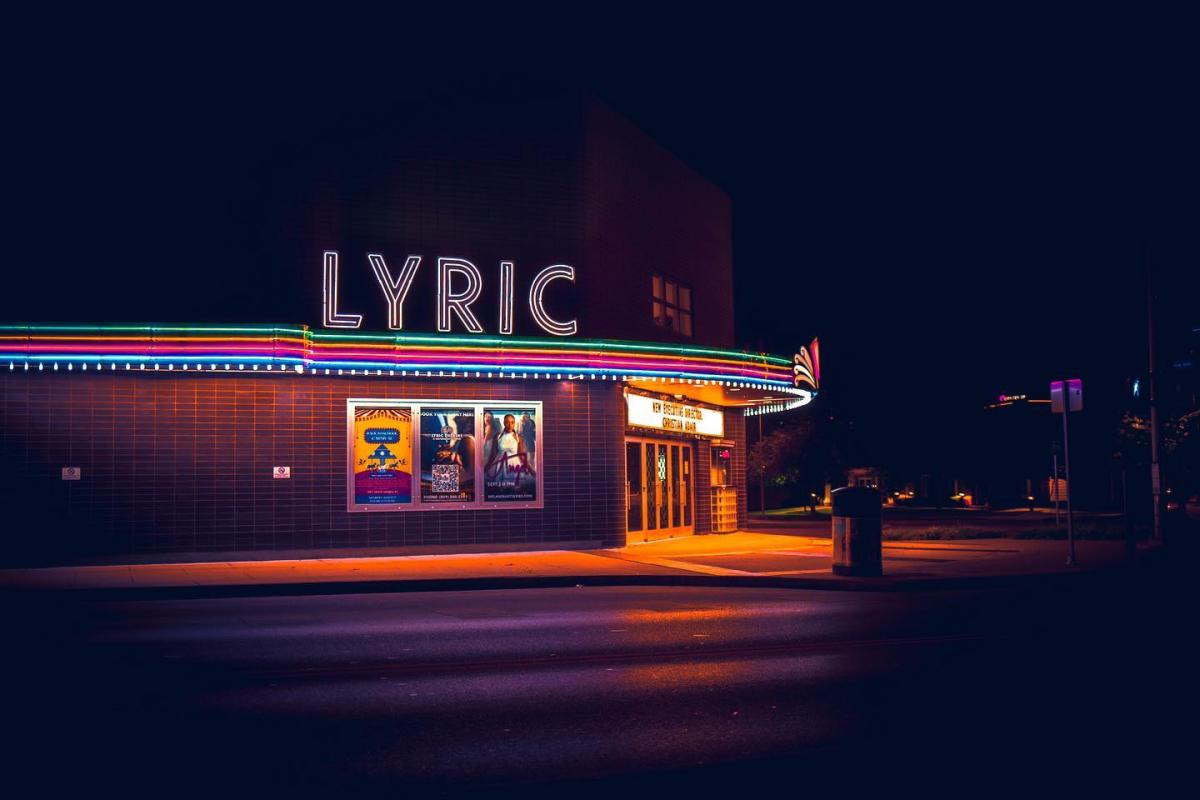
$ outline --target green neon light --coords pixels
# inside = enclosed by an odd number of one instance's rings
[[[307,332],[303,326],[298,327],[274,325],[240,324],[234,326],[191,324],[185,326],[175,325],[42,325],[0,325],[0,331],[20,331],[33,333],[51,331],[95,332],[105,333],[128,332],[171,332],[202,333],[215,332],[286,333],[302,336]]]
[[[596,339],[532,339],[487,337],[357,334],[330,333],[310,331],[309,336],[315,340],[380,341],[402,345],[406,343],[455,343],[473,346],[495,346],[519,349],[523,347],[546,347],[555,348],[602,349],[606,348],[642,351],[658,351],[676,353],[707,354],[744,360],[749,359],[765,361],[784,366],[791,366],[792,360],[776,356],[729,350],[643,343],[618,340]]]
[[[119,333],[176,333],[193,334],[216,333],[266,333],[290,335],[315,340],[358,342],[376,341],[402,345],[409,344],[462,345],[479,347],[573,349],[604,349],[718,356],[746,362],[791,366],[792,360],[767,354],[722,349],[643,343],[624,340],[596,339],[502,338],[485,336],[331,333],[314,331],[305,326],[293,326],[262,324],[213,325],[205,324],[171,325],[40,325],[0,325],[0,331],[20,331],[32,335],[42,332]]]

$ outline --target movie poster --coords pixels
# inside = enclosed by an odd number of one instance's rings
[[[503,407],[483,407],[483,454],[484,500],[488,502],[537,502],[537,450],[538,422],[537,408]]]
[[[354,412],[353,467],[354,501],[355,505],[384,505],[407,504],[412,503],[412,408],[357,406]]]
[[[475,407],[447,408],[421,407],[420,444],[421,503],[469,503],[475,501]]]

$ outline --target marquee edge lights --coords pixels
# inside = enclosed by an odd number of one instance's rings
[[[750,408],[746,413],[766,413],[798,407],[811,401],[816,392],[796,385],[786,366],[795,366],[791,360],[759,353],[608,340],[513,339],[479,336],[372,335],[310,331],[306,326],[249,324],[231,325],[0,325],[0,365],[8,361],[9,371],[50,368],[97,368],[167,371],[268,371],[274,374],[337,373],[413,376],[447,375],[469,377],[470,372],[514,378],[639,381],[752,388],[794,396],[790,400]],[[401,295],[405,275],[395,279],[382,275]]]
[[[301,361],[381,361],[392,364],[410,361],[428,363],[452,360],[456,363],[481,361],[480,368],[502,369],[522,365],[539,368],[585,366],[615,371],[620,368],[648,368],[657,372],[669,371],[682,374],[716,371],[715,377],[741,376],[782,382],[786,374],[748,354],[735,358],[719,358],[633,350],[612,350],[607,343],[598,343],[590,350],[554,348],[550,342],[542,342],[536,347],[509,348],[479,347],[472,343],[459,346],[424,346],[367,344],[347,342],[326,344],[298,338],[178,337],[116,337],[8,336],[0,335],[0,341],[15,342],[11,348],[31,357],[89,353],[104,355],[118,354],[139,357],[177,358],[209,353],[246,358],[257,357]]]
[[[791,360],[767,354],[721,349],[604,339],[556,340],[530,338],[512,339],[464,335],[446,336],[408,335],[338,334],[310,330],[306,326],[258,325],[15,325],[0,325],[0,342],[44,343],[47,349],[69,350],[64,342],[109,344],[117,341],[160,350],[170,343],[191,344],[196,342],[223,343],[231,349],[269,344],[273,352],[293,348],[303,353],[338,346],[324,340],[343,341],[348,349],[359,347],[378,351],[410,349],[421,343],[426,350],[439,352],[476,351],[566,353],[578,350],[622,358],[627,354],[643,357],[665,354],[678,359],[735,363],[765,369],[793,366]],[[241,336],[211,334],[248,334]]]
[[[752,359],[767,364],[791,367],[794,360],[768,354],[724,349],[606,339],[551,340],[532,338],[512,338],[491,336],[406,334],[338,333],[311,329],[305,325],[263,324],[247,323],[243,324],[114,324],[106,325],[86,324],[46,324],[28,325],[0,324],[0,341],[16,338],[25,339],[33,335],[32,331],[47,331],[55,335],[38,335],[39,339],[73,339],[101,337],[62,336],[68,331],[101,334],[105,341],[116,339],[112,334],[119,332],[157,334],[161,332],[192,334],[185,337],[187,341],[198,340],[207,334],[220,333],[276,334],[289,334],[299,341],[326,339],[346,339],[358,342],[387,342],[402,346],[409,343],[424,342],[432,344],[450,343],[479,347],[487,346],[520,348],[550,345],[559,349],[584,348],[622,349],[719,356],[741,359]],[[5,336],[5,331],[26,333],[21,337]],[[152,335],[154,342],[166,337]],[[213,340],[223,340],[231,337],[213,337]],[[146,337],[128,337],[142,341]]]
[[[307,364],[253,363],[250,368],[256,372],[261,368],[278,375],[297,374],[378,377],[385,376],[417,379],[424,378],[471,378],[474,371],[474,377],[568,381],[601,380],[624,381],[636,380],[697,386],[710,385],[759,389],[796,395],[790,399],[765,403],[734,403],[747,417],[796,409],[812,402],[817,393],[765,381],[735,381],[712,378],[668,377],[643,374],[610,374],[538,371],[510,369],[483,374],[479,371],[463,370],[461,376],[455,371],[438,370],[398,369],[392,364],[355,363],[351,366],[338,366],[339,362],[316,362]],[[103,371],[104,365],[98,358],[109,360],[110,371],[116,371],[120,365],[126,371],[145,372],[148,366],[155,372],[173,372],[177,364],[182,372],[234,373],[245,371],[246,363],[213,363],[208,359],[176,359],[171,362],[156,362],[148,360],[130,361],[124,356],[104,357],[90,356],[51,356],[55,361],[36,361],[37,371],[44,371],[48,364],[53,371],[60,371],[59,360],[65,362],[66,370],[73,371],[75,363],[80,363],[80,371],[87,371],[89,362],[95,361],[95,371]],[[0,354],[0,363],[8,359],[8,372],[30,371],[30,361],[18,365],[9,354]]]

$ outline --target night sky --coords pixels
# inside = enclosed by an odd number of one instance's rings
[[[294,151],[401,113],[412,99],[556,83],[590,88],[732,196],[738,333],[741,346],[785,354],[819,334],[824,356],[822,411],[850,417],[882,456],[960,438],[954,426],[1001,391],[1043,396],[1052,377],[1084,377],[1091,406],[1114,413],[1126,377],[1144,368],[1145,294],[1139,254],[1147,248],[1162,290],[1161,321],[1175,331],[1200,325],[1195,204],[1190,160],[1176,156],[1190,139],[1186,104],[1163,83],[1128,69],[1129,54],[1066,52],[1052,37],[1032,50],[1007,41],[917,42],[883,48],[852,35],[825,43],[811,30],[803,38],[730,48],[706,41],[685,52],[665,51],[650,41],[569,59],[562,48],[510,57],[473,39],[455,52],[350,46],[322,52],[317,39],[275,50],[259,41],[87,36],[61,41],[53,59],[32,46],[11,89],[7,287],[0,304],[3,320],[152,320],[159,304],[170,304],[172,318],[263,320],[271,289],[248,273],[262,243],[256,232],[266,176]]]

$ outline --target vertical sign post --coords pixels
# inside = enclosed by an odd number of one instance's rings
[[[1058,480],[1059,469],[1058,468],[1058,458],[1057,447],[1055,447],[1052,456],[1052,468],[1051,489],[1054,502],[1055,512],[1055,525],[1057,530],[1061,526],[1060,511],[1060,496]]]
[[[1065,469],[1066,491],[1068,545],[1067,566],[1076,566],[1072,505],[1071,500],[1071,487],[1068,426],[1069,413],[1082,410],[1082,382],[1078,378],[1065,381],[1055,381],[1050,384],[1050,394],[1053,413],[1063,413],[1063,444]]]

